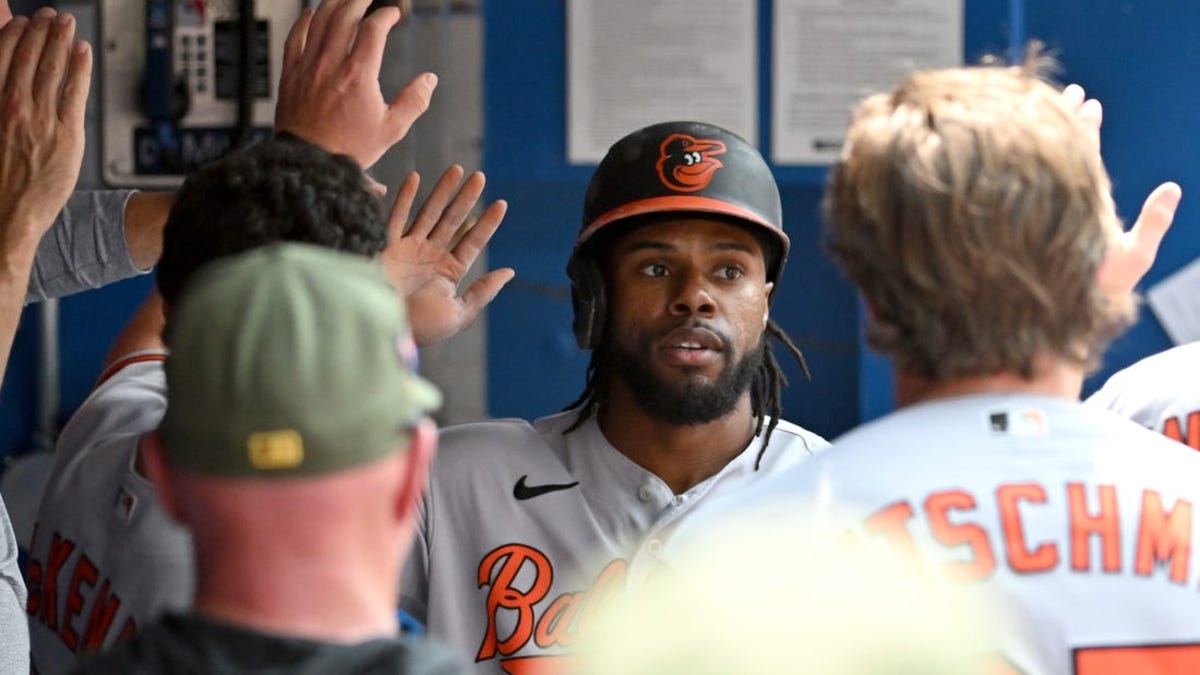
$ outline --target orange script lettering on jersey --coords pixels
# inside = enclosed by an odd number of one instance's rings
[[[627,564],[622,558],[610,561],[586,590],[563,593],[553,598],[539,613],[537,606],[548,596],[554,576],[553,565],[545,554],[530,546],[512,543],[501,546],[488,553],[480,562],[477,578],[479,588],[488,588],[486,603],[487,623],[476,661],[512,656],[532,641],[538,648],[568,647],[575,642],[597,610],[607,604],[624,586]],[[503,637],[499,633],[499,617],[506,612],[512,613],[515,620],[511,632]],[[515,582],[523,569],[532,574],[532,581],[518,588]]]

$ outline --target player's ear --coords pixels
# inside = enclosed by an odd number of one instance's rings
[[[405,473],[400,484],[395,505],[397,518],[402,519],[411,518],[414,510],[427,485],[428,474],[437,446],[437,428],[431,420],[424,419],[413,427],[403,463]]]
[[[765,330],[770,318],[770,304],[771,296],[774,286],[774,282],[767,282],[764,286],[764,298],[766,302],[764,309],[762,326]]]
[[[142,436],[139,443],[137,463],[141,473],[154,485],[161,502],[168,514],[176,521],[186,524],[186,520],[179,505],[176,491],[170,479],[169,470],[165,458],[161,435],[155,430]]]

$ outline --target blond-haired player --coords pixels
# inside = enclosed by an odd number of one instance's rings
[[[1195,672],[1200,668],[1200,572],[1190,554],[1200,534],[1192,513],[1200,456],[1130,422],[1078,403],[1082,382],[1110,340],[1133,319],[1132,286],[1144,271],[1181,195],[1174,183],[1155,190],[1130,236],[1122,232],[1098,148],[1099,106],[1074,88],[1064,94],[1039,75],[1049,63],[1034,54],[1022,66],[961,68],[914,73],[891,92],[868,97],[857,110],[827,195],[829,250],[868,306],[867,341],[891,361],[899,410],[837,439],[832,450],[782,477],[761,497],[789,501],[801,537],[799,503],[823,509],[850,509],[849,527],[865,543],[911,553],[976,590],[989,591],[1012,623],[1001,635],[1002,672],[1048,673]]]

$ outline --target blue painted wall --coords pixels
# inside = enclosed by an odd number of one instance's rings
[[[60,427],[86,397],[99,374],[108,350],[126,320],[141,303],[153,286],[152,274],[60,300],[59,309],[61,362],[59,383],[60,393],[58,419]],[[36,424],[37,359],[39,347],[38,305],[25,308],[5,378],[0,388],[0,456],[17,455],[34,449],[33,440]]]
[[[1173,227],[1162,244],[1157,261],[1141,286],[1147,288],[1200,255],[1200,144],[1196,143],[1200,129],[1200,31],[1200,4],[1192,0],[1165,0],[1154,2],[1058,0],[1028,4],[1027,26],[1029,35],[1043,40],[1058,55],[1065,68],[1061,81],[1077,81],[1105,105],[1102,148],[1114,186],[1114,194],[1120,214],[1132,225],[1147,194],[1162,181],[1175,180],[1183,187],[1184,196]],[[1143,306],[1139,322],[1113,344],[1100,371],[1086,382],[1085,393],[1093,391],[1113,372],[1146,355],[1170,347],[1170,341],[1152,313]]]
[[[1200,23],[1200,4],[1190,0],[1165,0],[1153,3],[1118,1],[1059,0],[1045,3],[1010,0],[1007,21],[1017,45],[1035,39],[1044,43],[1063,65],[1056,78],[1063,83],[1078,82],[1105,106],[1105,119],[1102,131],[1103,154],[1112,180],[1119,214],[1131,225],[1150,191],[1166,179],[1180,182],[1185,195],[1172,228],[1160,248],[1158,259],[1140,287],[1143,291],[1200,255],[1200,229],[1195,225],[1200,201],[1200,161],[1196,136],[1200,123],[1196,113],[1200,99],[1200,34],[1195,29]],[[1099,370],[1085,382],[1083,396],[1091,394],[1114,372],[1143,357],[1171,346],[1170,340],[1151,311],[1143,306],[1136,324],[1112,344]],[[887,411],[892,403],[886,362],[863,351],[863,389],[860,395],[864,421]],[[973,15],[971,2],[967,3],[969,20]]]

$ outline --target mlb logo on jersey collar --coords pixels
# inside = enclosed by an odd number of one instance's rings
[[[1031,407],[992,409],[985,414],[985,423],[992,434],[1025,437],[1042,436],[1048,434],[1048,423],[1045,413],[1039,409]]]

